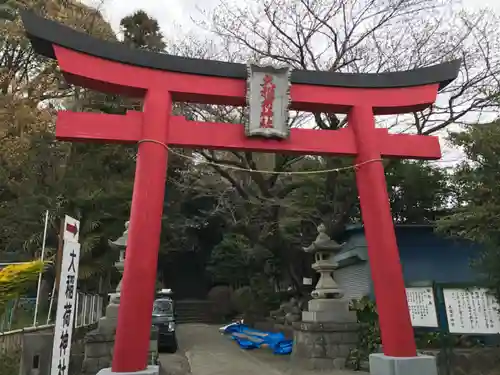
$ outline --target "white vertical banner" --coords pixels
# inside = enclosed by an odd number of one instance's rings
[[[72,335],[74,324],[75,311],[77,307],[76,303],[77,291],[78,270],[80,257],[80,243],[69,241],[65,241],[63,249],[57,306],[57,310],[54,333],[54,340],[52,356],[51,375],[67,375],[69,370],[70,354]]]

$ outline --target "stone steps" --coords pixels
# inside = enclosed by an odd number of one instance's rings
[[[187,300],[183,301],[178,301],[175,303],[176,323],[180,324],[187,323],[214,323],[214,320],[212,316],[212,303],[208,301],[200,300]]]

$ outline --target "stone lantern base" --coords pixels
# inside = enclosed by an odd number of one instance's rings
[[[325,323],[353,323],[357,322],[356,312],[349,310],[349,301],[343,298],[341,299],[313,299],[308,302],[308,310],[302,312],[302,322]]]
[[[358,341],[359,326],[355,312],[349,310],[349,303],[346,298],[339,299],[313,299],[308,302],[308,311],[302,311],[302,322],[293,323],[294,333],[294,347],[292,351],[292,360],[296,365],[308,370],[331,370],[344,368],[351,351],[356,348]]]
[[[294,332],[294,344],[291,361],[297,366],[309,370],[328,370],[341,369],[345,368],[347,359],[352,349],[356,347],[358,340],[359,323],[325,323],[303,322],[298,322],[293,324]]]

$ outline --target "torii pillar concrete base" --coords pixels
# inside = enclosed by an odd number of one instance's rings
[[[118,373],[111,370],[111,368],[106,368],[101,370],[96,374],[99,375],[158,375],[160,374],[160,370],[159,366],[148,366],[145,370],[137,372],[122,372]]]
[[[369,355],[370,375],[438,375],[436,360],[435,356],[421,355],[414,357],[395,357],[385,356],[382,352]]]

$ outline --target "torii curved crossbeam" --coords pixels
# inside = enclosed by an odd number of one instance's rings
[[[55,45],[107,60],[144,68],[202,76],[239,79],[247,79],[247,68],[245,64],[182,57],[178,56],[141,50],[133,50],[122,44],[108,42],[96,39],[86,34],[78,32],[56,22],[37,16],[33,13],[25,12],[22,16],[27,35],[31,38],[36,52],[47,57],[56,58],[56,53],[53,47]],[[460,60],[455,60],[443,64],[407,71],[370,74],[339,73],[335,72],[321,71],[293,70],[291,78],[291,84],[299,84],[323,86],[358,88],[396,88],[418,86],[438,83],[440,90],[456,78],[460,64]]]
[[[168,152],[162,144],[179,147],[226,149],[268,152],[354,156],[361,165],[356,168],[356,177],[368,249],[371,272],[378,309],[384,353],[396,357],[413,357],[416,351],[392,219],[381,157],[424,159],[438,159],[441,155],[438,137],[396,134],[375,127],[374,115],[407,113],[424,109],[434,103],[438,92],[457,77],[460,66],[460,60],[410,71],[374,74],[350,74],[319,71],[291,71],[291,109],[315,112],[344,113],[348,115],[348,127],[337,131],[306,129],[291,129],[289,137],[283,140],[247,138],[242,125],[198,122],[170,115],[172,100],[207,104],[246,105],[247,66],[240,64],[189,58],[129,49],[122,44],[101,41],[26,11],[21,14],[26,31],[36,52],[51,58],[56,58],[65,77],[71,83],[102,91],[144,98],[144,111],[130,112],[124,116],[60,111],[55,133],[60,140],[139,143],[125,269],[122,284],[122,292],[113,362],[113,372],[131,372],[143,370],[146,366],[155,282],[155,273],[160,235]]]
[[[182,57],[127,48],[124,44],[102,41],[53,21],[42,18],[30,12],[23,12],[22,17],[26,31],[36,52],[45,56],[58,59],[61,68],[70,82],[92,88],[122,94],[142,96],[152,83],[157,80],[169,86],[174,100],[220,104],[245,105],[245,80],[247,76],[247,66],[242,64]],[[292,93],[292,109],[308,111],[323,110],[347,113],[352,106],[358,104],[370,104],[376,114],[396,114],[425,108],[434,102],[437,89],[442,89],[457,77],[461,60],[454,60],[443,64],[407,71],[372,74],[359,74],[296,70],[291,73]],[[384,89],[384,96],[374,92],[380,89]],[[174,81],[182,75],[182,84]]]

